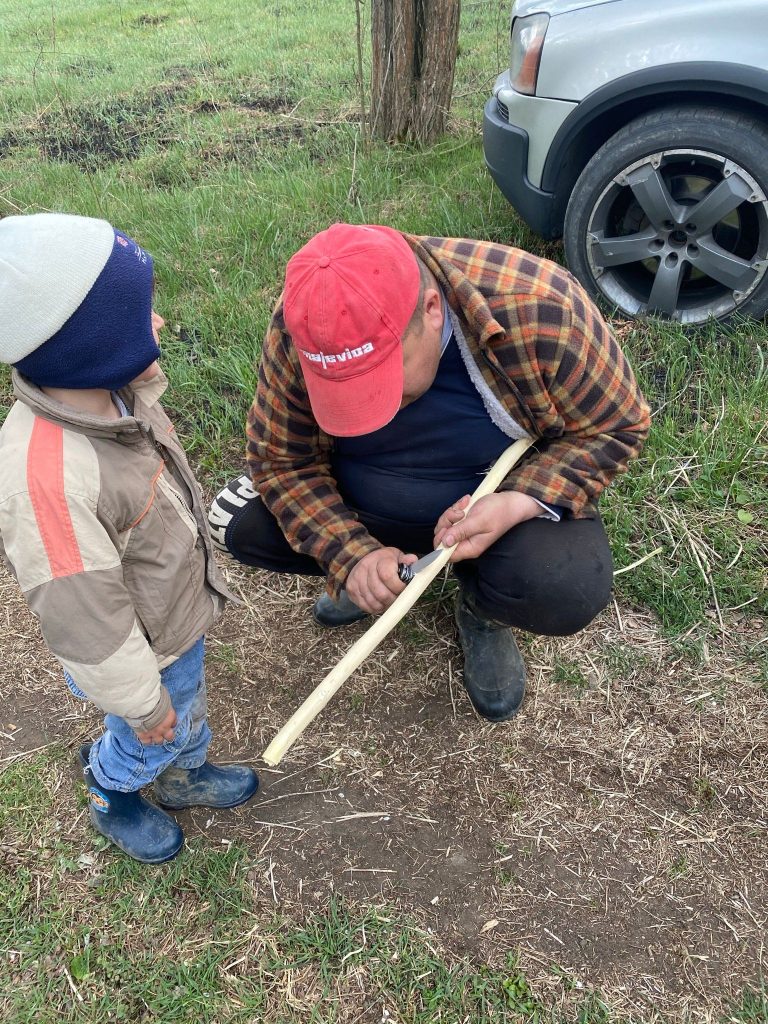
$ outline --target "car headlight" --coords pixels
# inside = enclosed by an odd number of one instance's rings
[[[549,14],[539,13],[521,18],[515,18],[511,24],[510,85],[518,92],[527,95],[534,95],[535,93],[542,49],[549,21]]]

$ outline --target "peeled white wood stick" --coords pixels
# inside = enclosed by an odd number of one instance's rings
[[[326,676],[280,730],[264,752],[263,759],[269,766],[276,766],[299,736],[326,705],[341,686],[406,614],[447,563],[456,544],[448,548],[442,548],[440,555],[429,565],[416,574],[405,589]],[[504,451],[491,468],[471,497],[465,513],[481,498],[494,492],[533,441],[527,437],[517,441]]]

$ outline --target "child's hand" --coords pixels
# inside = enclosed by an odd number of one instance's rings
[[[163,721],[153,728],[149,730],[141,732],[137,731],[136,734],[140,742],[145,745],[157,745],[174,739],[174,730],[177,723],[177,716],[175,710],[171,708]]]

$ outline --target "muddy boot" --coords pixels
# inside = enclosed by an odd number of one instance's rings
[[[154,795],[158,803],[170,809],[180,809],[195,806],[218,808],[230,808],[240,805],[252,797],[258,789],[259,781],[256,772],[249,767],[241,765],[218,766],[207,762],[198,768],[186,769],[172,766],[158,776],[154,784]]]
[[[335,601],[326,594],[322,595],[313,606],[312,613],[315,622],[324,627],[334,627],[348,625],[367,617],[368,613],[359,608],[348,596],[346,591],[342,591],[339,600]]]
[[[91,822],[96,831],[108,839],[129,856],[143,863],[159,863],[172,859],[182,848],[184,839],[182,830],[172,818],[159,808],[148,802],[137,792],[127,793],[108,789],[98,784],[89,765],[90,743],[80,748],[79,757],[88,791]]]
[[[514,716],[522,703],[525,690],[525,666],[510,627],[484,617],[467,603],[465,596],[460,592],[457,598],[455,615],[464,656],[464,684],[473,705],[481,716],[492,722],[502,722]]]

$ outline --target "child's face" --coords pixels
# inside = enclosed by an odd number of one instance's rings
[[[160,329],[164,326],[165,322],[163,318],[152,309],[151,318],[151,325],[152,333],[156,343],[160,345],[159,333]],[[138,376],[131,383],[135,383],[149,380],[156,376],[160,370],[158,362],[154,361]]]
[[[159,337],[159,331],[164,326],[165,322],[163,318],[152,309],[151,316],[151,327],[154,339],[158,345],[160,344]]]

